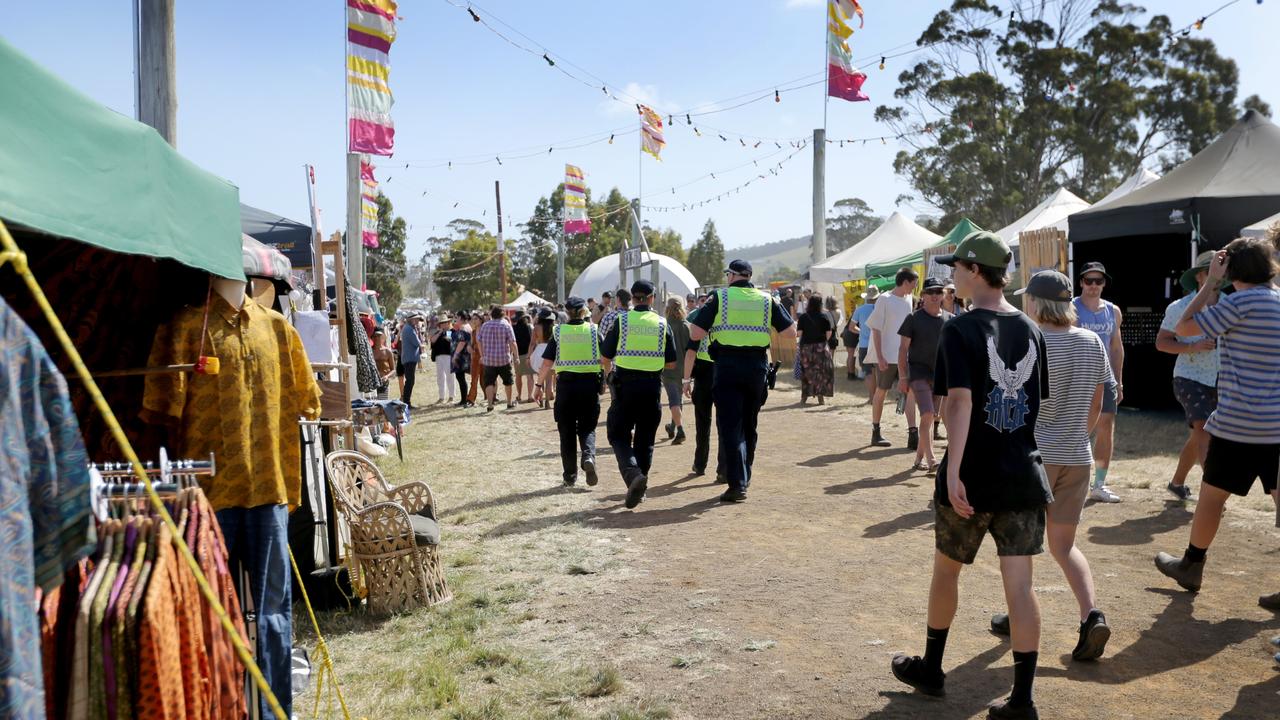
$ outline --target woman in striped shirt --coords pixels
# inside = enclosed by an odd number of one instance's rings
[[[1028,312],[1040,327],[1046,344],[1049,381],[1049,398],[1041,402],[1034,435],[1054,498],[1046,509],[1046,537],[1050,552],[1060,567],[1079,605],[1079,640],[1071,655],[1074,661],[1096,660],[1102,655],[1111,633],[1104,614],[1097,607],[1095,588],[1088,561],[1074,540],[1090,484],[1089,472],[1093,459],[1088,436],[1099,420],[1105,384],[1113,380],[1106,348],[1097,333],[1076,326],[1077,318],[1072,301],[1072,284],[1066,276],[1051,269],[1035,274],[1025,288],[1016,292],[1030,298]],[[1009,633],[1008,615],[998,613],[992,620],[992,631],[1005,636]]]
[[[1208,281],[1203,285],[1174,329],[1179,334],[1218,337],[1220,365],[1218,378],[1219,404],[1204,426],[1210,437],[1200,496],[1193,519],[1189,545],[1181,558],[1162,552],[1154,558],[1158,569],[1185,589],[1196,592],[1201,585],[1207,549],[1215,537],[1229,495],[1247,495],[1256,480],[1260,478],[1265,492],[1275,495],[1280,462],[1280,294],[1270,284],[1277,271],[1271,244],[1264,240],[1240,238],[1217,253],[1208,270]],[[1222,278],[1229,280],[1236,292],[1218,298]]]

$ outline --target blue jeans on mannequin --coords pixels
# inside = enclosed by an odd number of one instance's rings
[[[257,615],[258,635],[255,659],[272,691],[287,715],[291,713],[292,695],[291,659],[292,641],[291,592],[292,574],[288,550],[288,511],[286,505],[264,505],[251,508],[230,508],[217,511],[216,515],[225,538],[233,578],[238,578],[241,567],[248,574],[250,590]],[[260,703],[262,718],[274,717],[263,697]]]

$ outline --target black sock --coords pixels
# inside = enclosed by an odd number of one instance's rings
[[[1014,665],[1014,684],[1010,698],[1010,702],[1015,705],[1027,705],[1032,703],[1032,687],[1035,676],[1036,666],[1038,658],[1038,652],[1023,652],[1013,651]]]
[[[1206,558],[1207,548],[1199,548],[1190,543],[1183,557],[1190,562],[1204,562]]]
[[[881,427],[879,423],[873,423],[873,432],[877,433],[880,431],[880,427]]]
[[[942,674],[942,660],[949,631],[949,628],[937,629],[927,626],[926,645],[924,660],[930,673]]]

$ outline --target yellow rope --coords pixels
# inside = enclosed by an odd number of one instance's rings
[[[313,711],[313,718],[319,718],[319,702],[325,673],[329,673],[331,692],[335,694],[341,707],[344,720],[351,720],[349,712],[337,681],[337,677],[327,645],[321,632],[302,577],[291,548],[289,548],[290,562],[317,638],[316,652],[320,661],[320,670],[317,678],[315,707]],[[330,711],[328,715],[332,716],[332,697],[329,706]]]
[[[120,447],[138,479],[142,483],[156,513],[173,535],[175,544],[194,576],[202,594],[218,616],[222,627],[233,644],[238,658],[264,697],[277,720],[290,720],[279,703],[252,657],[250,652],[196,561],[160,497],[154,489],[149,476],[108,404],[27,264],[26,256],[19,248],[4,222],[0,219],[0,244],[5,249],[0,254],[0,266],[8,261],[22,278],[46,319],[96,407],[102,415],[113,437]]]

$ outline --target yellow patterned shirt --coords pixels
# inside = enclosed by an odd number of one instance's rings
[[[320,392],[298,333],[281,314],[263,307],[248,297],[238,311],[216,293],[212,294],[203,354],[219,358],[220,370],[215,376],[191,372],[147,375],[141,415],[145,422],[168,425],[178,458],[202,459],[214,453],[217,474],[201,483],[215,510],[275,504],[299,505],[301,483],[299,418],[316,419],[320,410]],[[151,350],[149,366],[197,362],[205,308],[189,307],[179,311],[173,321],[159,329]]]

